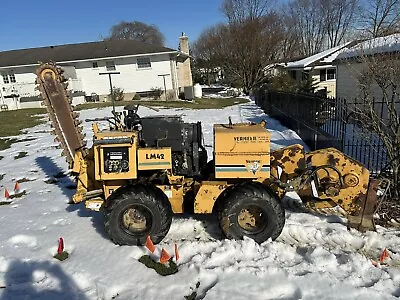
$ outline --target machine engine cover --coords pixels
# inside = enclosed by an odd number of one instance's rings
[[[172,170],[175,175],[181,175],[190,177],[200,174],[203,168],[205,168],[207,163],[207,156],[206,151],[202,145],[202,138],[201,123],[183,123],[181,116],[153,116],[149,117],[141,118],[142,131],[141,132],[141,142],[144,147],[159,148],[170,148],[172,159]]]
[[[264,128],[264,124],[237,124],[233,125],[214,125],[215,165],[215,174],[216,178],[269,178],[270,174],[270,133]]]

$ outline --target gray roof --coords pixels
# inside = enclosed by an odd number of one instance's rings
[[[103,58],[134,55],[169,52],[178,51],[176,50],[156,45],[148,44],[131,40],[109,40],[105,41],[93,42],[75,44],[71,44],[34,48],[17,50],[5,51],[0,52],[0,67],[27,65],[37,64],[39,61],[42,62],[53,61],[58,63],[61,62]]]

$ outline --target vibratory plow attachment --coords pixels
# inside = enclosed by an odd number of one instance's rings
[[[79,127],[79,114],[73,111],[70,99],[68,98],[66,89],[67,87],[66,81],[62,74],[63,73],[62,69],[58,67],[53,63],[43,63],[37,70],[37,77],[36,81],[37,87],[41,94],[49,116],[53,129],[53,133],[57,136],[56,140],[59,142],[68,163],[72,167],[75,153],[76,151],[85,147],[85,142],[83,141],[82,128]]]

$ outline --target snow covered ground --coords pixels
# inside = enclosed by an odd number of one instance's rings
[[[160,276],[136,260],[148,252],[142,247],[115,246],[107,237],[103,229],[102,213],[86,211],[82,205],[71,205],[67,203],[74,192],[70,187],[72,183],[69,177],[54,178],[57,173],[67,171],[67,166],[50,133],[50,124],[43,124],[30,129],[18,138],[31,140],[13,144],[11,148],[1,152],[0,173],[5,175],[0,182],[0,190],[3,195],[5,188],[12,190],[16,181],[23,179],[19,187],[27,193],[23,197],[14,199],[12,204],[0,206],[0,300],[24,299],[182,299],[196,290],[198,299],[395,299],[400,296],[400,232],[381,228],[376,232],[362,234],[356,231],[347,231],[344,220],[336,216],[324,216],[287,210],[285,227],[280,237],[274,242],[269,241],[259,245],[248,239],[237,241],[223,239],[214,216],[178,216],[174,218],[170,231],[164,241],[156,248],[158,252],[163,246],[168,252],[173,253],[174,242],[178,244],[180,257],[178,274],[166,277]],[[226,123],[230,115],[233,122],[266,120],[272,133],[273,149],[301,141],[295,133],[266,116],[252,102],[218,110],[161,109],[158,113],[146,108],[140,108],[139,114],[143,116],[153,114],[182,114],[186,121],[202,121],[206,144],[210,154],[212,149],[212,123]],[[57,241],[60,236],[64,238],[66,249],[71,255],[63,263],[53,258],[57,248]],[[378,258],[384,247],[388,248],[391,258],[386,266],[374,267],[370,260]],[[81,113],[82,119],[109,115],[110,108],[86,110]],[[13,159],[20,151],[26,151],[28,156],[18,159]],[[91,137],[90,124],[85,123],[85,131],[90,141]]]

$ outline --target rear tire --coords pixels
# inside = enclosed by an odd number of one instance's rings
[[[219,223],[222,230],[226,237],[232,239],[241,239],[245,236],[254,239],[257,243],[261,243],[269,239],[275,240],[281,233],[285,223],[285,212],[281,205],[278,197],[266,187],[260,183],[256,182],[249,182],[236,185],[225,195],[220,204],[218,215]]]
[[[122,187],[113,193],[107,201],[104,219],[105,230],[113,242],[119,245],[144,245],[148,236],[150,236],[154,244],[161,242],[168,232],[171,225],[173,212],[169,201],[165,194],[158,188],[150,184],[138,184],[136,185],[130,185]]]

